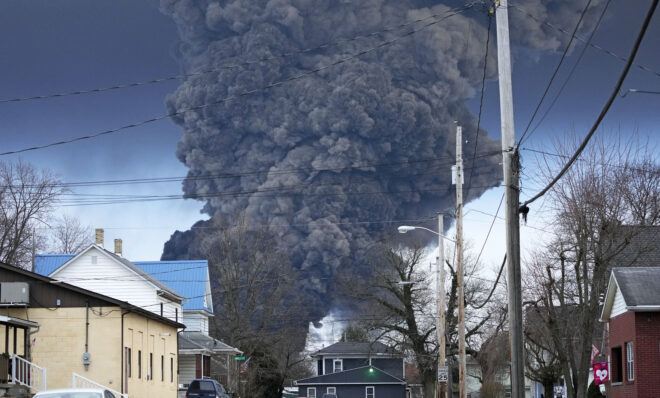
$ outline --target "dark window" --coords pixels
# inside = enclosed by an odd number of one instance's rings
[[[202,381],[194,380],[196,381],[192,381],[188,389],[188,392],[210,392],[215,393],[216,391],[214,385],[212,381]]]
[[[149,353],[149,379],[152,380],[153,380],[153,353]]]
[[[126,368],[127,373],[127,377],[129,377],[129,379],[132,375],[132,361],[131,348],[127,348],[126,351],[126,362],[127,370]]]
[[[161,355],[161,381],[164,381],[164,357],[165,356]]]
[[[170,372],[171,376],[170,381],[173,382],[174,382],[174,378],[173,375],[174,377],[173,368],[174,368],[173,363],[173,358],[170,358],[170,368],[171,374]]]
[[[622,350],[620,346],[618,347],[613,347],[611,351],[611,359],[612,383],[621,383],[623,380],[623,375]]]
[[[138,378],[140,378],[141,380],[142,374],[142,361],[141,350],[138,350]]]
[[[626,366],[627,380],[629,381],[633,381],[634,379],[634,357],[633,344],[632,342],[628,342],[625,344],[626,348]]]

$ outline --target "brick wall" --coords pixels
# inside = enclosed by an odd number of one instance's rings
[[[660,397],[660,348],[660,312],[627,312],[609,320],[609,340],[608,355],[612,356],[612,348],[621,346],[623,381],[620,385],[613,384],[611,388],[611,398],[633,398]],[[629,382],[626,367],[626,350],[625,343],[633,340],[634,356],[634,380]],[[613,372],[615,364],[610,364]]]
[[[637,397],[660,397],[660,312],[637,312],[635,315],[636,337],[635,342],[635,379],[637,393]]]
[[[636,393],[634,381],[632,382],[627,381],[625,355],[625,342],[634,341],[635,337],[635,314],[629,311],[610,319],[609,324],[609,341],[608,354],[613,362],[612,348],[620,346],[622,355],[621,368],[623,380],[621,384],[616,383],[612,383],[611,390],[611,398],[631,398],[636,397]],[[611,379],[614,377],[615,368],[614,363],[611,363],[610,368],[612,372]],[[639,367],[635,365],[635,370]]]

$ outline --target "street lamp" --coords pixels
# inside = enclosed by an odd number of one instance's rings
[[[418,229],[428,231],[438,236],[438,248],[439,252],[437,260],[436,275],[436,279],[438,292],[437,303],[436,332],[439,346],[438,365],[438,369],[446,367],[446,335],[445,328],[446,324],[444,308],[445,290],[444,255],[444,239],[456,242],[441,234],[444,230],[443,216],[440,212],[438,215],[438,230],[437,232],[427,228],[419,226],[399,226],[398,231],[403,234]],[[441,391],[440,393],[442,398],[446,398],[446,386],[445,382],[440,382]]]

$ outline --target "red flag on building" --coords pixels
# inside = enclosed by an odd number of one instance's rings
[[[597,362],[593,364],[594,380],[594,384],[597,386],[604,383],[609,380],[608,362]]]

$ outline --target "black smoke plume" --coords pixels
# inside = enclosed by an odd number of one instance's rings
[[[309,320],[323,315],[332,306],[334,276],[340,273],[365,277],[360,254],[373,243],[393,233],[402,220],[428,219],[455,206],[450,167],[455,158],[455,120],[463,125],[466,176],[467,200],[476,198],[487,189],[500,184],[499,144],[484,131],[479,132],[474,169],[470,172],[476,138],[476,120],[464,103],[479,92],[483,72],[488,8],[480,5],[365,55],[310,76],[217,105],[180,115],[173,120],[184,130],[176,155],[190,169],[183,188],[186,195],[209,195],[202,210],[212,218],[229,218],[242,212],[254,223],[271,226],[282,249],[286,250],[305,279],[303,286],[316,300],[316,313]],[[161,9],[177,23],[181,38],[178,50],[183,67],[188,74],[280,54],[291,54],[273,60],[188,77],[166,101],[171,112],[205,104],[281,81],[346,57],[423,26],[424,22],[381,34],[305,52],[298,51],[378,31],[435,14],[443,15],[460,3],[413,0],[161,0]],[[558,50],[569,38],[512,10],[513,43],[541,50]],[[534,1],[524,3],[536,16],[569,26],[577,21],[581,9],[571,1]],[[175,233],[165,246],[163,260],[193,256],[188,250],[204,228]],[[494,20],[487,72],[489,79],[496,75]]]

